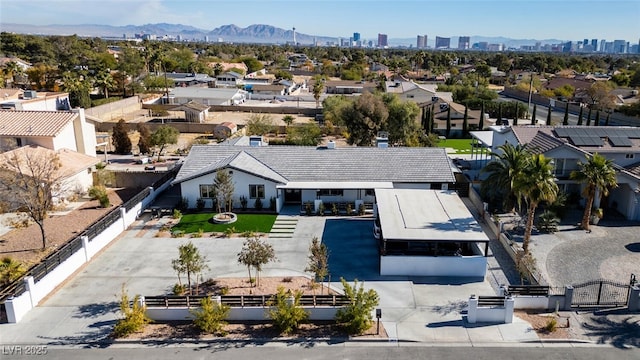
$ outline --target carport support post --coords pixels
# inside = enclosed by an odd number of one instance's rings
[[[81,237],[82,245],[85,257],[85,262],[89,262],[90,261],[89,248],[88,250],[89,245],[89,241],[88,236],[84,235],[82,236]]]
[[[513,317],[514,307],[515,303],[513,298],[510,295],[507,299],[506,297],[504,304],[505,308],[505,323],[508,324],[513,322]]]
[[[640,287],[636,286],[631,286],[629,294],[628,305],[628,310],[631,312],[636,312],[640,311]]]
[[[563,310],[566,311],[570,311],[571,309],[572,300],[574,289],[571,285],[569,285],[565,287],[564,299],[564,303]]]
[[[29,294],[29,298],[31,306],[31,308],[34,308],[37,304],[38,303],[34,303],[34,290],[35,284],[33,276],[26,276],[23,280],[25,284],[26,289]]]

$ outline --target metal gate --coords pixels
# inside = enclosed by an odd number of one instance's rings
[[[627,305],[631,286],[630,283],[623,283],[610,280],[601,279],[583,283],[578,285],[573,285],[573,295],[571,304],[573,307],[588,306],[614,307]]]

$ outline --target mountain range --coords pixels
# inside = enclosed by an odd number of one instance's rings
[[[2,31],[38,35],[76,35],[84,37],[126,38],[132,38],[137,34],[151,34],[160,37],[165,35],[175,37],[180,36],[185,40],[203,41],[207,36],[211,42],[220,39],[225,42],[285,44],[293,42],[293,29],[287,30],[269,25],[261,24],[255,24],[242,28],[232,24],[220,26],[210,31],[186,25],[162,23],[152,24],[117,26],[93,24],[67,25],[36,25],[5,23],[2,27]],[[563,40],[551,39],[513,39],[505,37],[495,37],[471,36],[471,43],[479,42],[500,43],[508,47],[519,47],[523,45],[533,45],[537,42],[553,44],[559,43]],[[329,42],[338,43],[340,38],[320,35],[312,35],[296,32],[296,40],[299,44],[306,45],[313,44],[314,40],[322,44]],[[392,38],[388,40],[390,46],[416,46],[416,37],[412,38]],[[457,47],[457,36],[451,38],[451,47]],[[432,47],[436,36],[429,36],[428,44]],[[377,39],[367,39],[377,43]],[[343,38],[348,40],[348,35]]]

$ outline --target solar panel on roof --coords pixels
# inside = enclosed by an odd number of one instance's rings
[[[609,140],[614,147],[629,147],[633,146],[633,143],[626,137],[609,137]]]
[[[570,130],[572,129],[566,128],[555,128],[555,131],[558,137],[565,137],[569,136]]]

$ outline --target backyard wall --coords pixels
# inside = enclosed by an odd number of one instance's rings
[[[166,321],[189,320],[193,320],[193,315],[189,312],[195,308],[182,307],[158,308],[146,308],[146,313],[149,318],[155,321]],[[242,308],[236,307],[232,307],[226,321],[266,321],[270,320],[266,312],[267,307],[246,307]],[[309,314],[309,320],[320,321],[326,321],[333,320],[339,307],[303,307]]]

